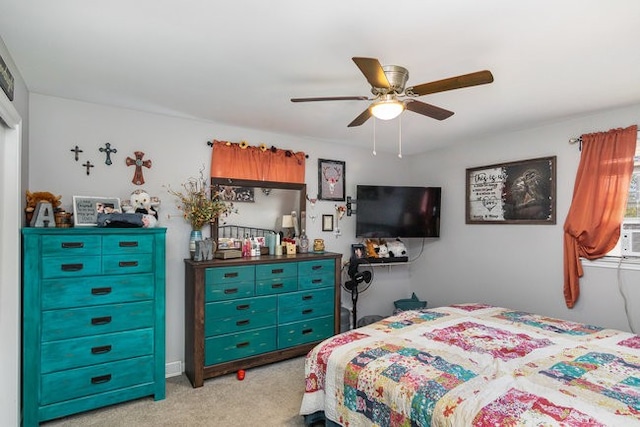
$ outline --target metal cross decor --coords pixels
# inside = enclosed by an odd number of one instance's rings
[[[132,182],[136,185],[141,185],[145,183],[143,175],[142,167],[151,168],[152,164],[151,160],[142,160],[144,153],[140,151],[134,151],[135,159],[127,156],[126,161],[127,166],[136,166]]]
[[[94,165],[89,162],[91,161],[87,160],[83,165],[86,169],[86,174],[89,175],[90,175],[90,168],[94,167]]]
[[[75,148],[71,149],[70,151],[75,153],[75,161],[78,161],[79,159],[79,153],[83,152],[83,150],[79,149],[79,148],[76,144]]]
[[[117,149],[113,148],[112,150],[110,143],[105,143],[105,148],[100,147],[98,151],[106,153],[106,157],[105,164],[107,165],[111,165],[112,163],[110,156],[111,153],[117,153]]]

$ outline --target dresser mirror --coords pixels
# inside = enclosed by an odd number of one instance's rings
[[[211,178],[211,183],[220,198],[226,201],[232,202],[236,212],[212,224],[211,236],[216,240],[220,237],[244,237],[244,235],[236,236],[229,236],[219,232],[219,227],[232,225],[241,227],[239,230],[253,228],[263,230],[270,230],[281,231],[283,215],[291,215],[292,211],[296,211],[300,230],[305,227],[304,219],[306,212],[306,183],[296,183],[273,182],[224,178]]]

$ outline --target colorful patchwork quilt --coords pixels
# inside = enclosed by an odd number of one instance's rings
[[[317,346],[307,355],[305,367],[306,389],[300,412],[302,416],[324,412],[325,418],[343,426],[567,426],[640,426],[640,336],[624,332],[481,304],[461,304],[445,307],[402,312],[376,323],[331,337]]]

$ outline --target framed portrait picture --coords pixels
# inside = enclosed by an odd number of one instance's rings
[[[351,247],[351,259],[362,259],[366,258],[366,250],[364,244],[352,244]]]
[[[246,187],[226,185],[216,185],[216,191],[220,199],[224,201],[233,202],[242,202],[255,203],[255,189],[252,187]]]
[[[341,201],[345,201],[345,162],[336,160],[318,159],[318,199],[322,200]]]
[[[334,216],[330,214],[325,214],[323,215],[322,216],[322,231],[333,231],[334,225]]]
[[[120,198],[108,197],[78,196],[73,196],[73,206],[74,226],[97,226],[97,217],[98,213],[122,213]]]
[[[466,169],[466,224],[556,224],[556,157],[553,156]]]

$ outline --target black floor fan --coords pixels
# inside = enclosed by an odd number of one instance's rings
[[[359,294],[363,292],[369,288],[373,279],[373,270],[369,262],[365,259],[351,259],[348,266],[347,273],[347,277],[343,279],[343,288],[351,294],[352,306],[352,320],[354,330],[357,326],[357,303]]]

